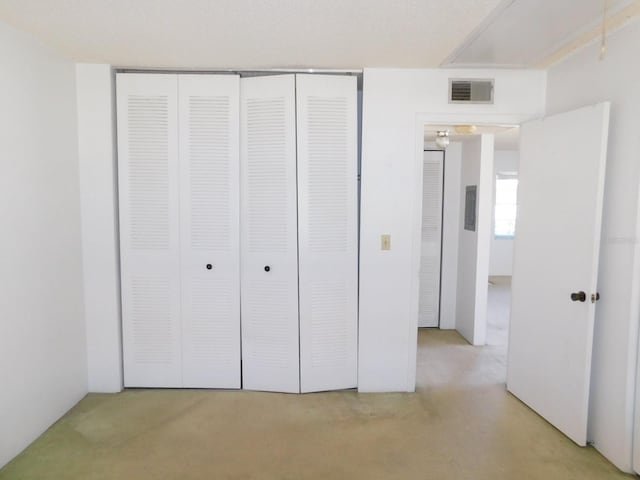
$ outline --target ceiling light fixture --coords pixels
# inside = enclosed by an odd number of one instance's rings
[[[477,127],[474,125],[457,125],[453,128],[457,134],[467,135],[471,135],[475,133],[477,131]]]
[[[446,149],[450,142],[449,135],[449,131],[447,130],[443,130],[445,131],[437,131],[436,134],[435,142],[438,147],[442,149]]]

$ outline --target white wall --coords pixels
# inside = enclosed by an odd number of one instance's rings
[[[440,329],[455,329],[456,315],[456,298],[458,271],[458,251],[460,227],[461,178],[462,144],[458,142],[452,142],[445,151],[443,205],[442,242],[441,296],[440,303]]]
[[[84,296],[87,336],[88,380],[89,392],[118,392],[122,390],[122,370],[119,271],[119,256],[117,202],[117,174],[115,161],[113,99],[114,87],[110,65],[90,64],[78,64],[76,68],[79,159],[84,277]]]
[[[513,252],[513,248],[514,240],[510,238],[496,238],[493,232],[493,224],[492,227],[490,263],[489,274],[493,276],[512,276]],[[494,187],[495,185],[495,175],[501,172],[518,172],[519,154],[518,150],[496,150],[494,154]]]
[[[542,115],[544,108],[546,81],[546,72],[498,70],[489,71],[459,70],[365,69],[364,76],[361,221],[359,343],[359,391],[413,391],[415,387],[419,274],[420,219],[423,137],[423,124],[480,123],[519,124],[525,120]],[[450,105],[447,100],[449,77],[495,77],[495,105]],[[392,235],[392,251],[380,252],[380,234]]]
[[[488,288],[489,256],[492,223],[491,216],[493,209],[493,170],[494,139],[493,135],[480,135],[464,142],[462,148],[462,162],[460,198],[461,211],[458,225],[459,233],[457,289],[456,328],[467,341],[474,345],[485,345],[486,335],[487,305]],[[476,230],[472,231],[464,229],[466,186],[477,186]]]
[[[589,440],[594,442],[595,447],[621,469],[630,471],[632,460],[632,434],[638,329],[638,311],[640,290],[638,201],[640,174],[639,150],[640,108],[640,67],[637,47],[640,43],[640,22],[636,21],[610,36],[605,61],[599,61],[599,47],[592,45],[549,70],[547,105],[548,113],[551,114],[610,99],[612,104],[607,165],[599,278],[599,289],[601,296],[596,312],[590,405]]]
[[[2,224],[0,239],[0,425],[0,466],[5,464],[27,446],[87,393],[87,371],[84,324],[76,119],[75,65],[27,36],[0,22],[0,57],[3,63],[0,78],[0,163],[0,205]]]

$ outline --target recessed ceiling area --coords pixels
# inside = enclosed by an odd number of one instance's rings
[[[434,144],[436,137],[437,131],[449,131],[449,138],[451,142],[465,142],[479,135],[486,134],[495,134],[495,150],[518,150],[519,146],[519,127],[507,125],[475,125],[474,133],[457,133],[455,125],[425,125],[425,131],[424,138],[425,144]],[[461,126],[465,128],[458,128],[459,131],[467,130],[466,126]]]
[[[639,0],[555,0],[551,1],[529,0],[505,0],[443,64],[443,66],[470,67],[495,66],[517,68],[536,66],[543,66],[559,52],[571,53],[564,48],[572,44],[574,49],[600,36],[605,15],[605,6],[608,2],[607,14],[609,31],[631,17],[638,15]]]
[[[293,68],[436,67],[495,9],[501,0],[365,0],[25,0],[0,0],[0,20],[30,33],[78,62],[107,63],[121,67],[212,68],[231,68],[254,69],[274,67]]]

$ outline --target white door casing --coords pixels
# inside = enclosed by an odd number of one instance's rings
[[[299,393],[298,259],[297,226],[295,75],[279,75],[241,79],[241,286],[242,373],[244,389]]]
[[[358,275],[357,189],[357,78],[349,76],[310,75],[297,75],[296,84],[297,106],[299,275],[300,319],[300,363],[301,391],[306,392],[352,388],[357,387]]]
[[[521,127],[518,208],[515,240],[507,387],[511,392],[579,445],[586,445],[593,334],[596,303],[592,303],[591,296],[596,294],[604,183],[610,104],[602,103],[526,123]],[[572,301],[570,294],[584,291],[587,301]]]

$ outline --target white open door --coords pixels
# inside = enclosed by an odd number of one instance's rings
[[[418,327],[439,327],[440,299],[441,264],[442,252],[442,211],[443,191],[444,151],[431,151],[424,151],[423,170],[422,234],[421,251],[420,280]]]
[[[247,389],[299,393],[298,269],[295,107],[295,75],[241,78],[241,310],[243,387]]]
[[[180,309],[179,221],[177,75],[118,74],[117,79],[117,102],[119,201],[123,340],[124,382],[125,387],[182,387],[182,363]]]
[[[180,256],[181,266],[183,386],[189,388],[240,388],[240,291],[239,236],[239,77],[234,75],[178,75],[179,104],[180,186]]]
[[[357,196],[357,78],[352,76],[297,75],[297,111],[299,231],[300,361],[301,392],[306,392],[352,388],[357,387],[357,343],[358,267]]]
[[[589,391],[597,282],[601,222],[610,104],[603,103],[524,124],[521,129],[518,213],[515,243],[507,387],[511,392],[579,445],[586,446]]]

